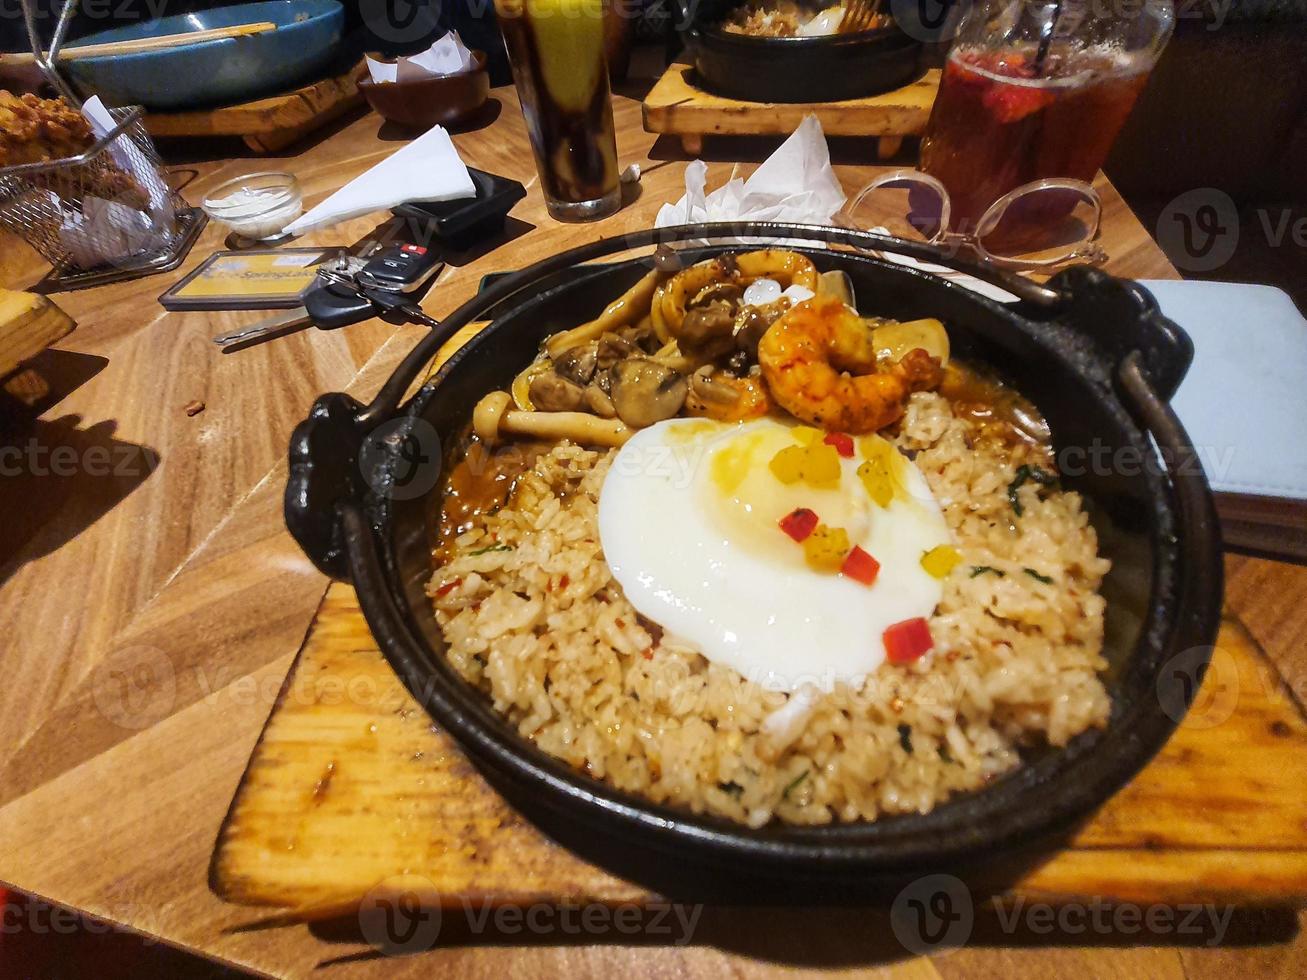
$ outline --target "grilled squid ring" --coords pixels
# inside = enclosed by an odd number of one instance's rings
[[[732,282],[744,287],[756,280],[765,278],[776,280],[783,288],[800,284],[816,293],[821,277],[811,260],[797,252],[777,249],[766,249],[733,256],[721,256],[698,263],[678,273],[658,287],[653,293],[650,311],[652,327],[661,342],[666,343],[677,337],[686,314],[687,305],[708,286],[722,282]]]

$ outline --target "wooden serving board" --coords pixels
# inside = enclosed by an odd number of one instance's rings
[[[364,100],[357,83],[366,68],[361,61],[345,73],[323,79],[288,92],[240,104],[185,112],[148,114],[143,121],[151,135],[162,137],[240,136],[251,150],[261,153],[275,153],[338,117]]]
[[[349,584],[330,585],[253,754],[219,834],[210,869],[210,885],[220,897],[237,904],[280,907],[289,921],[329,918],[351,911],[375,888],[402,876],[406,892],[427,889],[442,901],[537,902],[542,896],[560,903],[637,901],[654,898],[644,889],[588,863],[537,831],[493,791],[402,685],[377,648]],[[1068,902],[1084,898],[1142,903],[1209,902],[1297,906],[1307,902],[1307,714],[1266,655],[1236,619],[1225,618],[1201,690],[1184,722],[1158,756],[1084,825],[1065,848],[1025,874],[1008,894]],[[446,343],[432,361],[432,373],[485,325],[474,322]]]
[[[216,894],[233,903],[282,907],[287,921],[332,917],[352,910],[368,892],[402,875],[405,890],[428,890],[443,901],[528,902],[641,901],[654,896],[589,864],[541,835],[484,783],[448,736],[435,727],[395,676],[375,645],[350,585],[332,584],[253,755],[220,834],[210,872]],[[1280,677],[1240,624],[1227,618],[1219,635],[1213,662],[1190,716],[1155,760],[1081,829],[1068,847],[1025,875],[1009,893],[1055,901],[1204,902],[1297,905],[1307,900],[1307,720]]]
[[[22,364],[74,330],[75,323],[64,311],[48,298],[34,294],[0,289],[0,381],[18,369]]]
[[[888,159],[898,152],[904,137],[920,135],[925,129],[940,84],[940,70],[932,69],[915,81],[895,91],[853,100],[822,103],[751,103],[715,95],[694,86],[694,70],[682,64],[671,64],[643,101],[643,118],[646,131],[679,136],[686,153],[700,154],[704,135],[789,135],[809,113],[817,116],[826,135],[877,137],[879,159]]]

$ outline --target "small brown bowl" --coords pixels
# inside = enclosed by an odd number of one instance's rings
[[[481,108],[487,99],[490,87],[484,51],[476,50],[472,52],[473,66],[469,70],[451,75],[388,83],[376,83],[368,76],[359,80],[359,87],[373,110],[389,122],[411,129],[427,129],[433,126],[455,124],[471,116]]]

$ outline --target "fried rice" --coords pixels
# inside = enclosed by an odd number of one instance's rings
[[[772,820],[812,825],[929,810],[954,793],[974,790],[1020,764],[1019,748],[1042,741],[1059,747],[1087,728],[1105,725],[1111,704],[1101,680],[1104,602],[1097,590],[1110,564],[1097,555],[1097,539],[1077,493],[1028,481],[1010,492],[1021,466],[1048,465],[1045,448],[982,438],[974,420],[958,415],[938,393],[917,393],[893,441],[916,460],[940,506],[963,560],[945,580],[942,600],[929,621],[935,649],[907,666],[884,665],[855,687],[839,683],[828,694],[809,687],[790,694],[766,688],[672,640],[633,610],[604,560],[597,527],[599,492],[616,450],[595,451],[564,442],[543,453],[519,479],[509,503],[455,539],[453,559],[436,571],[429,588],[453,666],[540,749],[614,786],[652,800],[760,827]]]

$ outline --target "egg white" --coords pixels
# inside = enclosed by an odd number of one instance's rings
[[[856,471],[862,458],[841,459],[842,475],[837,489],[818,490],[802,482],[785,485],[772,474],[767,463],[783,447],[796,444],[788,424],[767,418],[736,425],[676,418],[639,431],[619,452],[606,478],[599,503],[599,537],[611,571],[636,610],[709,658],[772,690],[792,691],[810,683],[828,691],[839,681],[856,685],[884,661],[883,631],[892,624],[915,617],[929,617],[942,596],[942,583],[920,567],[922,554],[950,540],[945,521],[919,469],[903,457],[902,477],[909,494],[882,509],[871,501]],[[814,570],[804,562],[803,548],[778,528],[777,520],[799,507],[812,508],[824,524],[841,527],[882,566],[871,587],[839,575]]]

